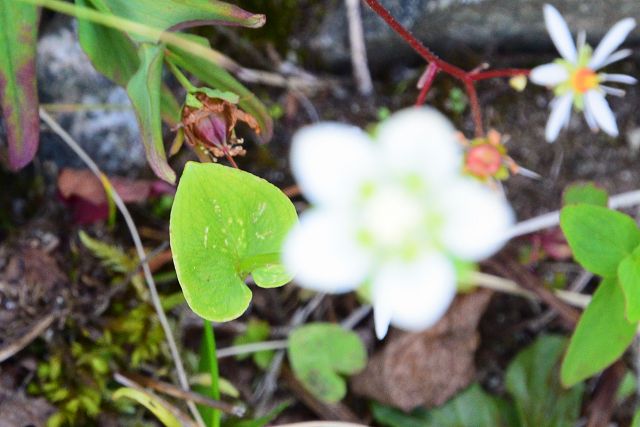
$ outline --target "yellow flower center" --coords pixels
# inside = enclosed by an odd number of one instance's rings
[[[592,70],[586,67],[577,69],[571,76],[570,81],[572,87],[576,92],[580,93],[584,93],[599,86],[599,82],[598,75]]]

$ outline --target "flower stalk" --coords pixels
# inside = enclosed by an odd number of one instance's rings
[[[467,71],[440,58],[422,43],[394,18],[388,10],[377,0],[362,0],[379,16],[421,56],[429,63],[427,70],[424,84],[416,101],[416,105],[423,105],[426,99],[427,94],[437,74],[441,71],[461,81],[469,98],[475,127],[476,138],[484,136],[484,130],[481,107],[478,98],[475,83],[479,81],[488,79],[513,77],[521,75],[529,76],[530,70],[513,68],[484,71],[475,70]]]

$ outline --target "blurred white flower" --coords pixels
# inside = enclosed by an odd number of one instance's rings
[[[610,29],[594,51],[586,42],[586,36],[583,31],[578,35],[577,48],[572,39],[570,31],[565,21],[557,10],[547,3],[544,7],[544,16],[547,29],[553,42],[562,58],[550,63],[536,67],[531,71],[530,78],[533,83],[554,88],[555,98],[552,104],[552,111],[546,126],[545,136],[548,142],[553,142],[557,137],[562,127],[567,127],[571,115],[572,105],[579,111],[584,111],[585,118],[590,128],[594,131],[602,130],[612,136],[618,136],[618,129],[614,115],[606,100],[604,95],[624,96],[625,91],[601,84],[607,82],[629,84],[634,84],[638,81],[629,75],[598,73],[597,71],[610,64],[630,56],[631,50],[625,49],[616,51],[636,24],[635,19],[629,18],[621,20]]]
[[[511,208],[500,194],[469,177],[462,175],[462,153],[452,126],[441,114],[431,109],[410,109],[396,114],[379,126],[375,141],[358,128],[338,123],[324,123],[301,129],[294,138],[291,155],[292,169],[302,191],[314,206],[301,215],[300,222],[289,235],[284,248],[284,262],[301,286],[323,292],[347,292],[363,286],[372,299],[377,337],[384,338],[390,323],[404,329],[420,330],[435,324],[446,311],[456,293],[456,265],[461,261],[475,262],[487,257],[503,246],[505,233],[514,220]]]

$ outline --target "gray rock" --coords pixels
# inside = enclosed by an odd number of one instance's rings
[[[543,23],[542,6],[550,0],[381,0],[393,16],[419,39],[441,56],[449,58],[457,51],[462,51],[468,57],[470,53],[499,49],[514,52],[549,50],[553,49]],[[640,20],[640,3],[636,0],[557,0],[552,2],[564,16],[574,33],[580,29],[586,30],[592,44],[598,41],[611,25],[625,17],[634,17]],[[319,26],[307,38],[311,53],[323,66],[334,69],[349,66],[348,28],[343,0],[331,2]],[[363,22],[370,64],[375,69],[380,69],[397,61],[418,56],[367,6],[363,4]],[[639,41],[637,33],[629,39]]]
[[[78,43],[75,22],[66,17],[56,16],[45,29],[38,43],[38,78],[41,103],[64,104],[109,104],[112,108],[81,110],[72,113],[56,114],[54,115],[106,173],[115,174],[138,175],[146,165],[144,150],[140,139],[137,122],[125,90],[104,77],[96,71]],[[40,159],[53,161],[60,167],[84,167],[81,161],[52,134],[44,131],[39,152]]]

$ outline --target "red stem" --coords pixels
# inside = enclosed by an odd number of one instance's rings
[[[531,73],[529,69],[519,69],[511,68],[509,69],[499,69],[481,72],[470,74],[470,76],[473,81],[477,81],[496,78],[502,78],[513,77],[521,75],[527,76]]]
[[[476,136],[484,136],[484,131],[482,120],[482,114],[474,82],[487,79],[505,77],[513,77],[519,75],[529,75],[529,69],[504,69],[485,71],[472,70],[466,71],[440,58],[412,35],[410,31],[403,27],[378,0],[362,0],[379,16],[417,52],[421,56],[430,64],[426,71],[434,74],[425,75],[425,83],[416,101],[416,105],[422,105],[429,89],[438,71],[442,71],[461,81],[464,85],[470,102],[475,128]]]
[[[416,102],[416,106],[421,106],[425,103],[428,92],[431,87],[434,80],[439,71],[439,69],[435,62],[430,62],[425,71],[418,84],[418,86],[421,90]]]

